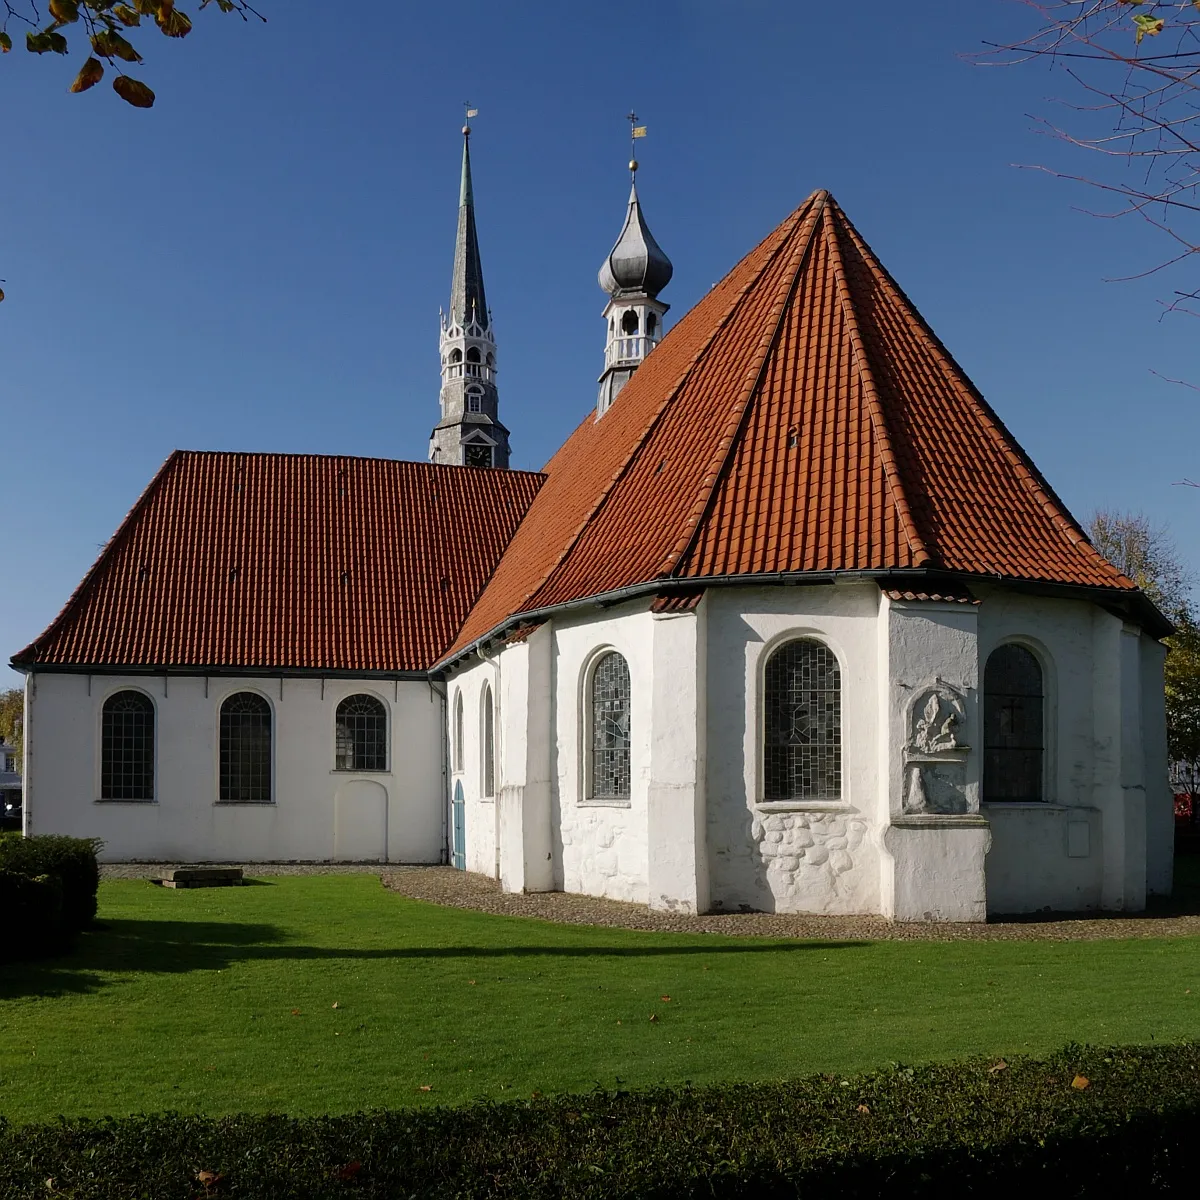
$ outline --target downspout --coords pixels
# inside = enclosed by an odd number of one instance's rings
[[[36,694],[36,678],[34,670],[30,670],[26,675],[25,684],[24,710],[22,717],[22,835],[28,837],[32,836],[30,803],[32,772],[32,707]]]

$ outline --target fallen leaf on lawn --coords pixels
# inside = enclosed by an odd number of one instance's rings
[[[618,1018],[616,1022],[619,1026],[623,1022],[619,1019]]]
[[[1009,1068],[1007,1062],[1002,1059],[999,1060],[989,1068],[989,1073],[995,1073]]]
[[[476,985],[476,980],[473,979],[468,981],[469,985],[474,986]]]
[[[196,1178],[206,1190],[217,1187],[224,1178],[223,1174],[206,1170],[202,1170],[197,1174]]]
[[[362,1165],[360,1161],[353,1161],[338,1169],[337,1176],[340,1180],[347,1181],[352,1179],[360,1172]]]
[[[670,1002],[671,998],[669,995],[662,995],[659,999],[663,1002]]]
[[[334,1009],[338,1009],[340,1006],[338,1002],[333,1002],[332,1007]]]
[[[649,1018],[650,1023],[658,1023],[658,1018],[657,1014],[652,1013]]]
[[[860,1104],[856,1107],[858,1112],[864,1114],[869,1114],[871,1110],[866,1104]]]
[[[432,1085],[420,1085],[418,1088],[419,1091],[426,1092],[432,1092]]]
[[[539,1090],[535,1090],[531,1092],[531,1098],[540,1098],[542,1094]]]
[[[1089,1086],[1090,1080],[1081,1074],[1077,1074],[1072,1081],[1071,1086],[1077,1090],[1084,1090]]]
[[[291,1009],[291,1015],[301,1015],[301,1010],[297,1008]]]

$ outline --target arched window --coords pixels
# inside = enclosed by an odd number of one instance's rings
[[[469,363],[479,363],[481,360],[480,350],[476,347],[472,347],[467,350],[466,358]]]
[[[652,338],[655,334],[657,323],[656,314],[650,311],[646,316],[646,334]]]
[[[149,801],[154,800],[154,753],[155,719],[153,702],[141,692],[129,690],[116,693],[105,701],[102,711],[101,760],[101,796],[102,800]]]
[[[764,708],[765,722],[763,763],[764,779],[763,796],[765,800],[834,801],[841,799],[841,722],[840,668],[831,648],[813,639],[803,638],[784,643],[772,653],[766,664],[764,684]]]
[[[987,659],[984,675],[984,737],[983,798],[985,802],[1043,801],[1044,718],[1043,669],[1034,654],[1023,646],[1010,643],[996,648]]]
[[[336,711],[335,763],[336,770],[359,771],[387,771],[387,716],[383,703],[375,697],[365,694],[357,694],[340,701]]]
[[[621,325],[623,333],[628,336],[637,335],[639,326],[638,315],[635,310],[630,309],[625,312],[621,319]]]
[[[474,388],[467,392],[467,407],[469,412],[476,413],[480,413],[482,410],[483,395],[481,390]]]
[[[494,706],[490,685],[485,684],[482,692],[481,703],[482,751],[481,794],[485,797],[492,797],[495,793],[495,749],[494,726]]]
[[[464,754],[464,735],[463,698],[460,690],[456,695],[454,709],[453,732],[453,770],[461,772],[463,768]]]
[[[256,693],[243,692],[227,697],[220,710],[219,755],[219,800],[225,803],[271,803],[272,720],[270,707],[266,699]]]
[[[631,693],[629,669],[625,658],[614,650],[602,655],[593,666],[588,691],[588,706],[590,722],[590,737],[587,770],[587,793],[589,798],[610,799],[629,799],[631,792]]]

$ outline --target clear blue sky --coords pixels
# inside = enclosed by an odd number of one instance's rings
[[[1142,224],[1096,220],[1075,210],[1098,196],[1013,163],[1097,168],[1033,131],[1028,117],[1069,86],[1041,69],[976,69],[957,55],[1026,28],[1030,10],[1009,0],[943,5],[934,14],[884,2],[826,10],[783,0],[665,0],[640,6],[552,2],[373,5],[371,20],[335,21],[352,6],[328,0],[260,0],[266,26],[204,11],[185,43],[143,32],[144,78],[160,96],[151,112],[131,110],[103,84],[81,97],[65,91],[80,58],[30,57],[20,46],[0,63],[0,274],[9,298],[0,308],[1,650],[4,661],[48,624],[163,459],[174,447],[319,452],[423,458],[437,411],[437,311],[448,299],[463,100],[479,106],[473,148],[478,221],[488,294],[498,331],[502,415],[512,431],[514,466],[539,468],[593,403],[604,338],[595,274],[624,217],[628,109],[647,123],[639,185],[650,225],[677,268],[666,295],[676,318],[815,187],[829,189],[1078,516],[1100,506],[1140,510],[1169,525],[1187,561],[1200,566],[1200,493],[1171,483],[1200,473],[1198,397],[1149,373],[1199,378],[1197,321],[1158,315],[1172,281],[1103,282],[1152,265],[1167,251]]]

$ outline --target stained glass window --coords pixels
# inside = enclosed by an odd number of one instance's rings
[[[494,796],[495,792],[494,720],[494,711],[491,688],[485,684],[481,698],[483,735],[482,740],[482,795],[486,797]]]
[[[102,711],[101,761],[101,796],[102,800],[149,801],[154,800],[154,706],[148,697],[137,691],[121,691],[105,700]]]
[[[811,639],[798,639],[781,645],[768,660],[765,676],[764,800],[828,801],[841,799],[840,667],[830,647]]]
[[[387,721],[385,707],[381,701],[370,695],[358,694],[347,698],[338,705],[336,712],[335,764],[337,770],[387,771]]]
[[[1039,801],[1043,800],[1044,700],[1042,669],[1034,654],[1023,646],[1009,643],[998,647],[988,658],[984,674],[984,735],[983,798],[985,802]]]
[[[591,797],[625,799],[631,795],[631,755],[630,676],[627,662],[618,652],[607,652],[596,662],[591,676],[590,695],[591,738],[589,780]]]
[[[228,697],[221,706],[219,744],[219,800],[226,803],[271,803],[272,718],[269,703],[257,693],[243,692]]]

